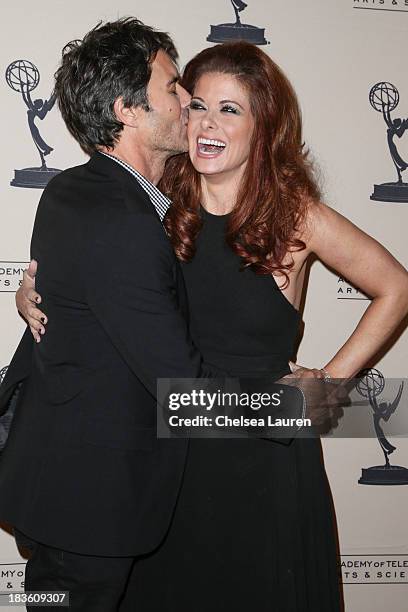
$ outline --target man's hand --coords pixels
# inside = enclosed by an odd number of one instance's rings
[[[21,286],[16,293],[16,305],[18,310],[21,315],[29,325],[33,336],[37,343],[41,341],[41,337],[45,332],[45,326],[47,322],[47,317],[42,311],[37,308],[37,304],[41,304],[41,296],[35,290],[35,278],[37,270],[37,262],[32,259],[28,269],[23,272],[23,281]]]

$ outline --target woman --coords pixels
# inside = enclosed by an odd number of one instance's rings
[[[192,337],[206,361],[234,375],[254,377],[272,373],[275,378],[292,376],[288,361],[293,357],[300,319],[299,307],[308,257],[313,253],[373,298],[353,334],[323,369],[294,366],[297,378],[350,378],[366,365],[406,314],[408,305],[408,275],[401,265],[378,243],[320,201],[301,140],[301,121],[295,94],[283,73],[266,54],[250,44],[240,42],[214,46],[198,54],[186,67],[182,85],[192,93],[188,131],[190,153],[171,159],[160,186],[174,200],[165,224],[182,266],[189,300]],[[133,582],[141,611],[192,612],[223,611],[334,612],[342,609],[334,515],[318,439],[295,439],[289,446],[266,440],[192,440],[185,475],[171,528],[159,550],[136,566]]]

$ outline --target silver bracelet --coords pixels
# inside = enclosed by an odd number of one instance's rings
[[[324,368],[320,368],[320,370],[323,374],[324,381],[326,382],[330,382],[332,381],[332,377],[328,371]]]

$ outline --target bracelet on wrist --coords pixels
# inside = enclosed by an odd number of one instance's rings
[[[324,368],[320,368],[321,373],[322,371],[324,381],[326,382],[330,382],[332,381],[332,377],[328,371]]]

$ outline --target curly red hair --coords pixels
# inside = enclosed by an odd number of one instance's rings
[[[285,288],[290,280],[287,273],[293,266],[293,262],[282,263],[288,252],[305,249],[305,243],[295,236],[306,217],[307,203],[319,199],[319,193],[301,137],[301,116],[295,92],[283,72],[267,55],[254,45],[244,42],[232,42],[214,46],[199,53],[186,66],[181,83],[186,90],[193,94],[195,85],[202,75],[209,73],[222,73],[234,76],[247,91],[254,120],[254,126],[247,165],[238,191],[236,203],[229,218],[226,233],[226,239],[229,245],[242,260],[244,266],[250,266],[259,274],[271,274],[278,271],[285,276]],[[195,254],[195,242],[202,225],[200,212],[201,190],[200,174],[195,170],[187,154],[182,154],[168,160],[160,187],[173,201],[165,220],[165,225],[178,258],[183,261],[189,261]]]

